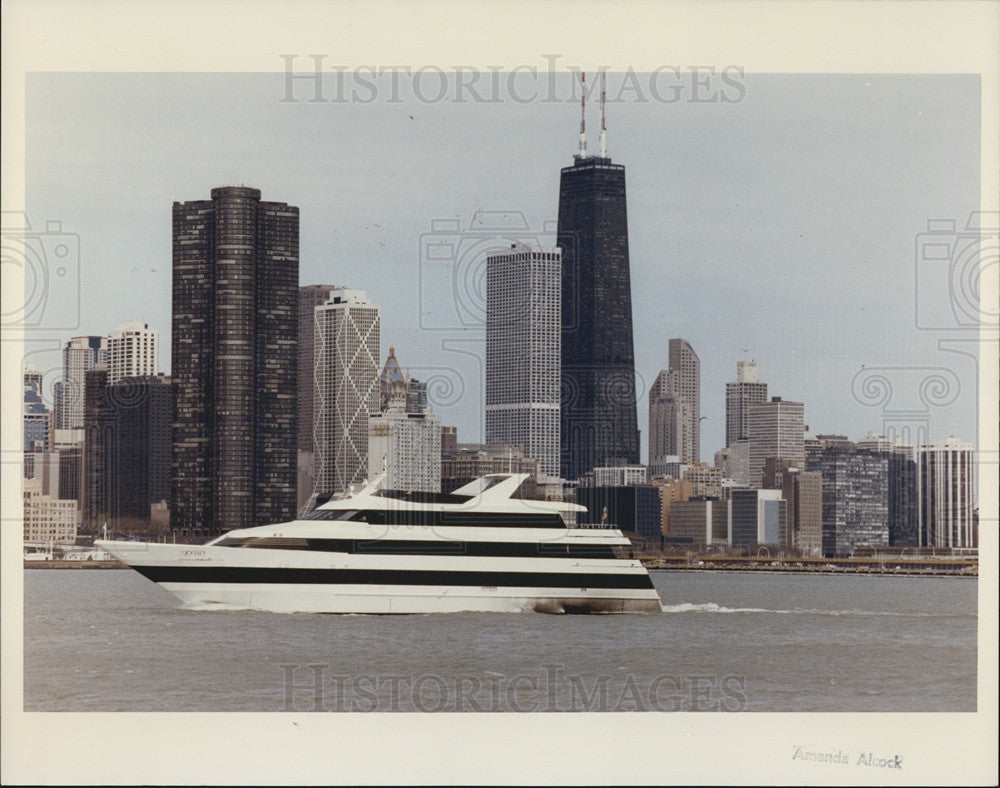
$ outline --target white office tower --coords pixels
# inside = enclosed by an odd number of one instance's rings
[[[384,488],[410,491],[441,492],[441,419],[432,413],[408,413],[405,409],[405,401],[392,400],[384,412],[369,417],[368,457],[368,477],[373,480],[383,469],[387,472]]]
[[[731,447],[738,441],[747,440],[749,436],[749,412],[752,405],[767,401],[767,384],[758,381],[757,366],[755,361],[738,361],[737,366],[737,381],[726,383],[726,446]]]
[[[380,396],[381,410],[369,417],[368,458],[368,479],[372,480],[385,469],[387,475],[382,487],[389,489],[429,492],[441,492],[442,427],[439,417],[430,412],[426,404],[426,387],[403,372],[395,355],[395,348],[391,347],[380,378]]]
[[[315,383],[314,402],[315,494],[322,495],[341,493],[365,481],[368,471],[368,422],[370,414],[379,412],[380,309],[361,290],[337,289],[330,292],[328,303],[315,307]]]
[[[951,437],[916,447],[919,543],[921,547],[969,548],[977,546],[973,528],[973,445]]]
[[[486,272],[487,314],[486,341],[486,444],[492,446],[521,446],[525,455],[538,460],[541,471],[550,476],[560,476],[561,322],[561,249],[541,248],[517,244],[505,252],[488,255]]]
[[[54,391],[57,429],[82,429],[84,425],[84,385],[86,372],[91,371],[98,363],[107,363],[107,337],[99,336],[80,336],[71,338],[63,347],[63,379],[55,383]]]
[[[803,468],[805,461],[804,438],[804,403],[787,401],[779,397],[772,397],[770,401],[750,405],[748,427],[749,453],[748,465],[749,487],[757,489],[762,486],[765,461],[770,458],[786,460],[792,467]]]
[[[148,324],[140,320],[121,323],[108,336],[108,365],[109,372],[108,383],[112,385],[127,377],[153,376],[157,375],[158,331],[149,328]]]

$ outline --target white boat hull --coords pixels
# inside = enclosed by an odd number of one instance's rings
[[[327,585],[303,585],[292,587],[274,584],[249,584],[239,587],[224,584],[186,583],[159,583],[162,587],[183,601],[186,607],[194,609],[245,609],[287,613],[396,614],[418,614],[464,612],[620,613],[631,612],[662,612],[659,597],[644,591],[635,591],[633,596],[625,596],[623,591],[601,594],[600,590],[556,589],[507,588],[492,590],[477,590],[464,587],[431,587],[344,585],[333,588]]]
[[[659,596],[652,587],[626,587],[648,584],[648,574],[638,561],[536,557],[531,559],[498,557],[358,555],[277,550],[123,542],[100,542],[99,546],[179,598],[188,607],[196,609],[249,609],[288,613],[417,614],[450,612],[649,613],[662,611]],[[350,578],[360,575],[369,577],[407,575],[406,583],[349,582]],[[545,579],[545,586],[512,585],[511,577],[522,573]],[[449,585],[443,580],[460,574],[466,577],[463,585]],[[421,574],[440,581],[423,585],[412,576]],[[309,582],[314,574],[330,579],[326,582]],[[262,576],[277,582],[253,582]],[[591,587],[599,578],[607,587]],[[219,576],[224,582],[211,582]]]

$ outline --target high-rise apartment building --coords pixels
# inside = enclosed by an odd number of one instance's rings
[[[898,437],[890,438],[878,435],[871,434],[856,444],[858,449],[887,455],[888,461],[888,496],[889,542],[890,546],[919,546],[917,522],[917,473],[913,447]]]
[[[562,309],[561,354],[562,376],[561,420],[561,476],[573,481],[597,465],[639,462],[639,437],[636,408],[634,352],[627,219],[625,168],[605,156],[587,156],[581,133],[581,149],[571,166],[561,169],[557,241],[562,253]]]
[[[241,186],[212,189],[211,199],[173,204],[173,277],[172,376],[174,391],[171,527],[189,537],[201,537],[233,529],[291,519],[296,509],[297,378],[299,210],[285,203],[262,201],[260,190]]]
[[[124,322],[110,332],[107,340],[109,383],[113,385],[125,378],[132,377],[155,376],[158,371],[158,330],[148,328],[148,324],[140,320]]]
[[[560,422],[561,254],[559,248],[538,248],[516,243],[509,250],[487,256],[486,281],[487,306],[486,312],[485,435],[487,445],[520,445],[529,457],[536,457],[544,473],[556,477],[560,472]]]
[[[756,361],[738,361],[737,366],[737,381],[726,383],[726,446],[731,447],[739,440],[749,440],[749,410],[752,405],[765,402],[767,398],[767,384],[758,380]]]
[[[688,341],[679,338],[669,339],[668,351],[669,357],[669,369],[677,374],[677,389],[680,397],[687,405],[684,426],[686,452],[672,452],[680,454],[684,463],[696,463],[700,461],[700,360]]]
[[[770,401],[750,405],[748,428],[749,454],[748,463],[749,486],[756,489],[762,486],[765,461],[769,458],[785,459],[791,467],[802,468],[805,462],[804,441],[804,403],[786,401],[779,397],[772,397]]]
[[[55,383],[54,394],[57,429],[82,429],[84,425],[84,394],[85,374],[100,363],[108,363],[108,349],[107,338],[102,336],[81,336],[71,338],[63,348],[63,378]]]
[[[841,436],[819,436],[810,446],[806,458],[806,470],[820,472],[822,479],[822,540],[824,557],[849,557],[856,546],[879,547],[889,545],[889,533],[888,456],[882,453],[861,450]]]
[[[365,482],[369,470],[368,444],[370,415],[380,411],[381,388],[379,373],[380,351],[380,310],[362,290],[336,289],[331,292],[327,303],[316,307],[314,420],[315,494],[333,494],[348,491],[350,486]]]
[[[977,548],[973,525],[973,445],[951,437],[937,442],[916,446],[919,543],[921,547]]]

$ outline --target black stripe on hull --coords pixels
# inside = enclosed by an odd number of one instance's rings
[[[456,555],[480,557],[531,557],[615,559],[615,553],[611,546],[588,544],[568,544],[564,542],[524,542],[482,542],[441,539],[437,540],[293,538],[278,537],[226,537],[214,546],[231,548],[298,550],[308,552],[339,552],[348,554],[421,555]]]
[[[649,573],[611,574],[580,573],[470,571],[344,569],[188,566],[132,566],[136,570],[155,583],[188,583],[331,584],[431,586],[514,587],[620,589],[653,589]]]

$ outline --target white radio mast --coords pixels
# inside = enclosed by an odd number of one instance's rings
[[[580,158],[586,158],[586,153],[585,117],[585,101],[586,97],[585,72],[581,72],[581,118],[580,127],[579,154]]]

